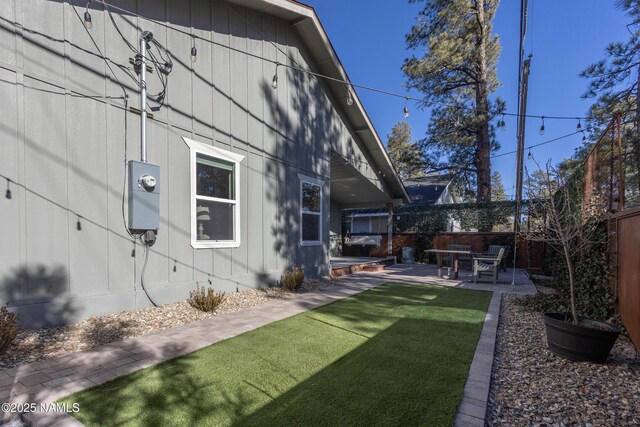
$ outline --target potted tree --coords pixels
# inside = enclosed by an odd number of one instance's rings
[[[598,208],[605,205],[595,199],[583,201],[582,186],[575,180],[569,179],[548,163],[543,170],[537,162],[538,170],[531,176],[527,175],[528,197],[532,202],[529,228],[527,238],[534,241],[543,241],[554,249],[558,251],[567,273],[569,290],[570,313],[545,313],[544,317],[549,349],[555,354],[574,361],[589,361],[597,363],[604,363],[620,332],[617,327],[608,323],[579,316],[577,307],[576,270],[576,261],[583,257],[587,248],[599,242],[595,240],[607,238],[607,234],[598,231],[606,219],[606,210]]]

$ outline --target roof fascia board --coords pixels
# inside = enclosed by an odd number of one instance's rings
[[[330,62],[341,80],[351,82],[333,47],[326,32],[313,7],[304,4],[293,0],[254,0],[250,3],[245,0],[227,0],[228,2],[251,8],[256,9],[262,12],[266,12],[271,9],[276,8],[290,12],[299,16],[301,18],[294,20],[297,27],[308,19],[313,23],[313,28],[322,42],[329,59],[323,59],[323,62]],[[410,198],[389,157],[379,136],[355,90],[353,92],[354,105],[349,108],[357,108],[358,112],[370,130],[386,164],[377,166],[387,169],[393,176],[392,182],[389,182],[389,188],[396,187],[408,203]],[[396,185],[392,186],[393,181]]]

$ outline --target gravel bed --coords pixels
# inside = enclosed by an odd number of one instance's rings
[[[516,304],[513,296],[504,295],[502,304],[486,423],[490,426],[498,425],[503,426],[611,426],[640,425],[640,373],[635,351],[629,340],[621,336],[612,350],[607,363],[602,365],[585,362],[572,362],[554,355],[547,349],[543,315]]]
[[[240,310],[269,302],[275,299],[295,298],[296,294],[277,287],[256,289],[227,294],[224,302],[212,313],[203,312],[194,308],[185,301],[153,307],[93,317],[72,325],[52,328],[21,330],[14,341],[4,354],[0,355],[0,369],[6,369],[24,364],[42,360],[52,357],[81,351],[112,342],[118,341],[194,322],[221,314]],[[335,281],[329,278],[306,280],[299,291],[301,293],[323,289],[334,285]]]

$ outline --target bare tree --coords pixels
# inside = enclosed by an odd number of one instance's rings
[[[527,171],[526,187],[527,195],[531,203],[531,214],[535,219],[530,225],[526,238],[532,241],[542,241],[561,253],[565,261],[569,279],[571,311],[574,325],[578,323],[576,300],[576,287],[575,262],[582,254],[584,250],[595,243],[598,238],[597,230],[598,226],[607,214],[597,207],[603,205],[597,200],[583,201],[583,189],[580,181],[574,177],[568,177],[548,162],[543,169],[535,159],[537,170],[531,174]]]

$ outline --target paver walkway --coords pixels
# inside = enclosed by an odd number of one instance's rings
[[[25,403],[50,403],[64,396],[181,355],[185,355],[214,343],[260,327],[267,324],[355,294],[390,281],[442,285],[495,291],[493,296],[477,348],[455,425],[484,425],[501,297],[503,292],[534,293],[535,289],[524,273],[518,273],[515,288],[511,286],[510,272],[501,275],[509,278],[508,284],[475,284],[465,282],[464,272],[457,281],[434,278],[435,267],[420,265],[398,265],[376,273],[360,273],[340,278],[337,285],[320,291],[301,294],[289,299],[278,300],[251,308],[214,317],[190,324],[102,346],[86,351],[57,357],[0,371],[0,402]],[[59,426],[82,425],[65,413],[45,412],[23,413],[24,421],[36,426]],[[4,422],[9,422],[12,414],[4,413]]]

